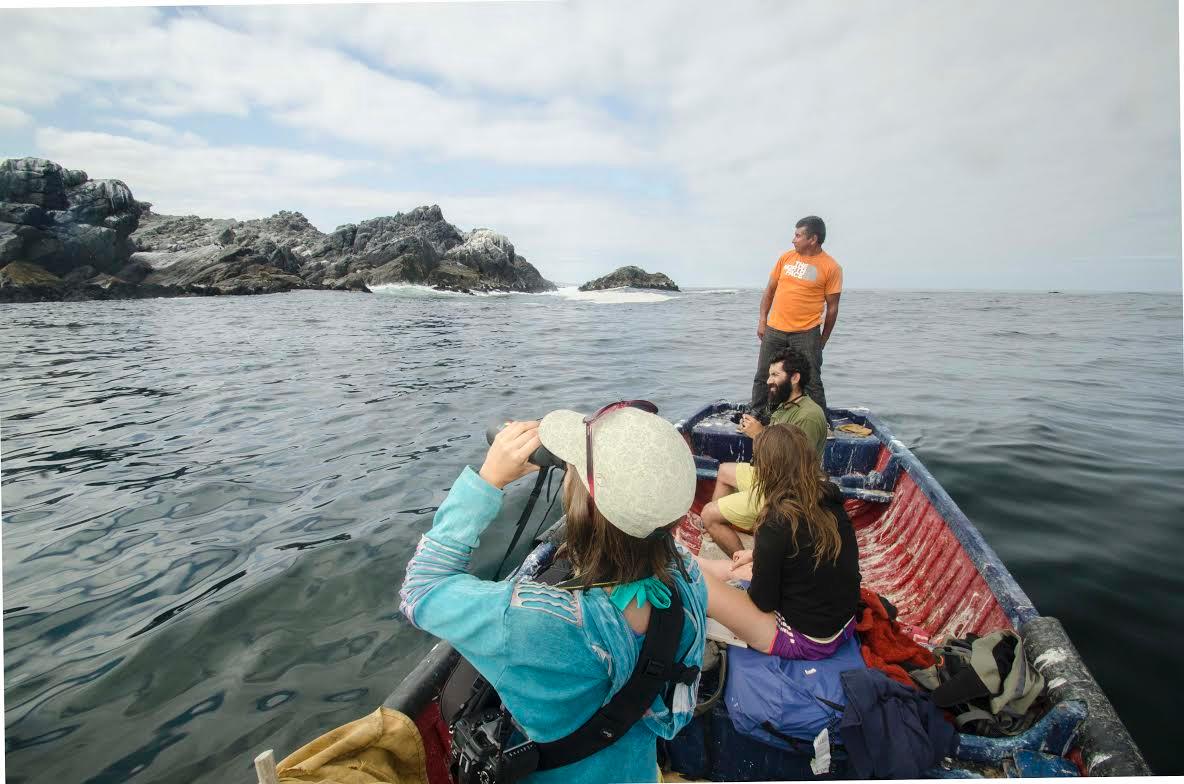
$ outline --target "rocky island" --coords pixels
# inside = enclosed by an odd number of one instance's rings
[[[624,266],[607,275],[588,282],[579,287],[579,291],[592,291],[623,287],[665,290],[670,291],[680,291],[679,287],[667,275],[660,273],[649,273],[637,266]]]
[[[369,286],[393,283],[415,284],[468,293],[495,291],[535,292],[556,290],[502,235],[483,227],[464,233],[446,221],[436,205],[339,227],[329,235],[319,231],[301,213],[282,211],[270,217],[245,221],[155,214],[149,203],[136,201],[127,185],[119,180],[90,180],[85,172],[67,169],[44,159],[26,158],[0,161],[0,302],[47,301],[286,292],[297,289],[367,291]]]

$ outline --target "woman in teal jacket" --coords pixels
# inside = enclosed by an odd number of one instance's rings
[[[668,607],[671,589],[679,590],[685,612],[679,659],[686,666],[700,666],[705,640],[706,587],[694,559],[674,544],[669,530],[689,508],[695,491],[695,463],[681,435],[664,419],[626,403],[609,405],[590,418],[564,410],[551,412],[540,422],[510,422],[494,441],[479,472],[464,468],[408,565],[401,596],[401,609],[413,624],[451,643],[496,689],[510,712],[531,740],[544,743],[564,737],[582,725],[633,674],[652,606]],[[563,489],[567,521],[565,542],[559,554],[573,562],[575,588],[560,588],[523,579],[491,582],[466,573],[481,533],[500,513],[504,486],[536,469],[526,461],[541,444],[568,464]],[[531,774],[525,782],[657,782],[656,739],[673,737],[692,717],[698,678],[693,683],[676,685],[670,705],[659,695],[641,720],[611,746],[571,765]]]

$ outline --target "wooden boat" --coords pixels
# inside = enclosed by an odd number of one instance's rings
[[[899,609],[899,620],[923,631],[931,639],[1012,628],[1024,638],[1026,655],[1046,681],[1051,708],[1038,722],[1018,736],[997,739],[960,733],[957,753],[926,774],[931,777],[1122,775],[1147,775],[1151,773],[1135,744],[1055,617],[1042,617],[984,538],[916,457],[881,420],[864,408],[830,410],[835,433],[827,443],[823,466],[844,492],[845,504],[857,532],[864,585],[886,597]],[[808,756],[774,748],[735,731],[721,699],[699,715],[673,741],[661,744],[660,758],[669,779],[742,781],[813,779]],[[454,650],[441,641],[384,703],[414,719],[425,740],[430,781],[441,784],[448,781],[449,730],[440,716],[437,696],[458,658]],[[729,416],[738,406],[720,400],[676,424],[695,452],[699,481],[696,509],[710,498],[718,462],[749,460],[752,441],[738,434]],[[526,577],[547,567],[562,536],[562,520],[545,533],[517,571]],[[850,778],[840,746],[832,762],[832,777]],[[704,689],[710,689],[710,673],[704,673]]]

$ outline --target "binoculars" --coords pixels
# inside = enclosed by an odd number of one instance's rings
[[[528,459],[528,462],[541,468],[565,468],[566,463],[552,453],[544,446],[540,445]],[[497,434],[506,426],[504,422],[491,425],[486,429],[486,438],[488,443],[492,444]]]

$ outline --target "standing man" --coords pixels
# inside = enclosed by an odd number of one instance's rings
[[[806,356],[812,365],[804,391],[826,412],[826,402],[821,375],[822,353],[837,320],[842,284],[842,270],[839,264],[821,248],[826,236],[824,220],[816,216],[807,216],[796,223],[792,249],[780,257],[772,270],[761,304],[757,332],[761,347],[750,400],[753,408],[766,406],[768,369],[772,357],[785,348],[795,348]]]

